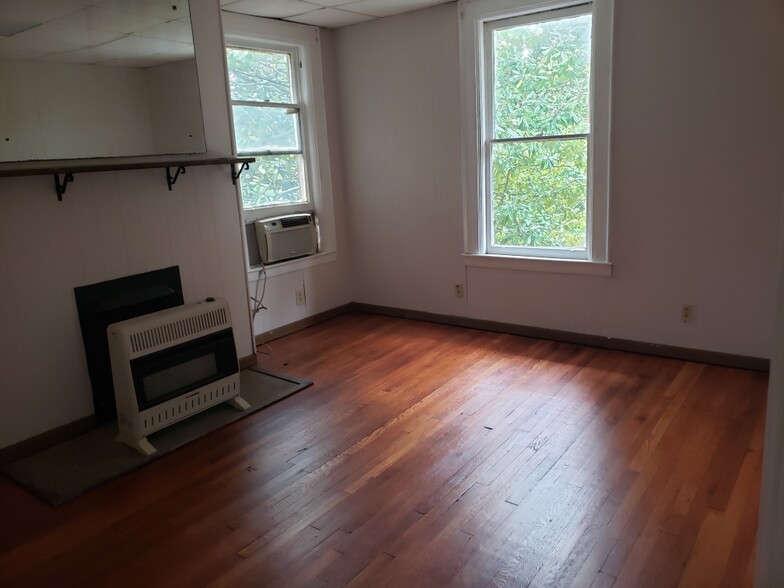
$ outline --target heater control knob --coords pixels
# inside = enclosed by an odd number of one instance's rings
[[[215,300],[215,298],[213,297],[207,297],[206,300],[206,302],[214,302]]]

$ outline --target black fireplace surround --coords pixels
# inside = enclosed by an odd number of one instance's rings
[[[92,390],[96,421],[101,424],[116,419],[116,409],[106,330],[110,324],[183,304],[182,287],[178,265],[170,267],[93,284],[77,287],[74,290]]]

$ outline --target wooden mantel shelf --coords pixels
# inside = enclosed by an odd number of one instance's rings
[[[242,171],[248,169],[250,163],[256,160],[252,157],[239,157],[175,156],[170,158],[132,157],[97,159],[58,160],[0,163],[0,177],[11,177],[41,175],[53,175],[58,200],[62,200],[69,182],[73,181],[73,174],[112,171],[159,168],[166,170],[167,185],[170,191],[181,173],[185,173],[186,167],[210,165],[230,165],[232,182],[235,183]],[[175,168],[175,174],[171,173],[171,168]],[[239,163],[239,169],[234,168]]]

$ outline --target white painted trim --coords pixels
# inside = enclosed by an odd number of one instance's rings
[[[306,157],[310,204],[304,203],[267,207],[244,211],[244,217],[246,221],[289,213],[293,210],[312,207],[320,223],[321,241],[327,250],[336,249],[337,244],[333,205],[331,167],[327,129],[323,71],[319,28],[233,13],[223,11],[223,27],[226,45],[242,47],[268,49],[275,48],[290,52],[294,49],[303,65],[299,80],[298,94],[300,102],[306,105],[303,109],[301,119],[302,142]]]
[[[313,267],[337,261],[338,256],[336,251],[326,251],[310,256],[266,266],[266,274],[268,278],[292,273]],[[251,268],[247,273],[249,282],[254,281],[258,278],[259,267]]]
[[[612,273],[612,264],[608,262],[581,260],[555,259],[479,254],[462,254],[466,267],[475,267],[521,271],[527,271],[566,274],[575,274],[602,277],[610,277]]]
[[[479,255],[486,252],[486,206],[483,195],[486,180],[485,153],[486,120],[484,116],[482,82],[486,77],[484,73],[485,51],[483,40],[485,23],[555,9],[583,5],[586,0],[459,0],[460,81],[462,128],[462,166],[464,221],[464,251],[469,254]],[[592,122],[589,158],[591,170],[589,177],[588,254],[591,262],[609,262],[609,160],[611,123],[610,119],[613,0],[593,0],[592,81],[591,91],[592,109]]]

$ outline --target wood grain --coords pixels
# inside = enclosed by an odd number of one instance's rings
[[[271,353],[260,357],[261,366],[314,380],[314,386],[60,507],[49,508],[5,479],[0,480],[0,585],[149,586],[657,586],[751,586],[759,490],[766,383],[761,373],[359,313],[349,313],[270,343]]]

